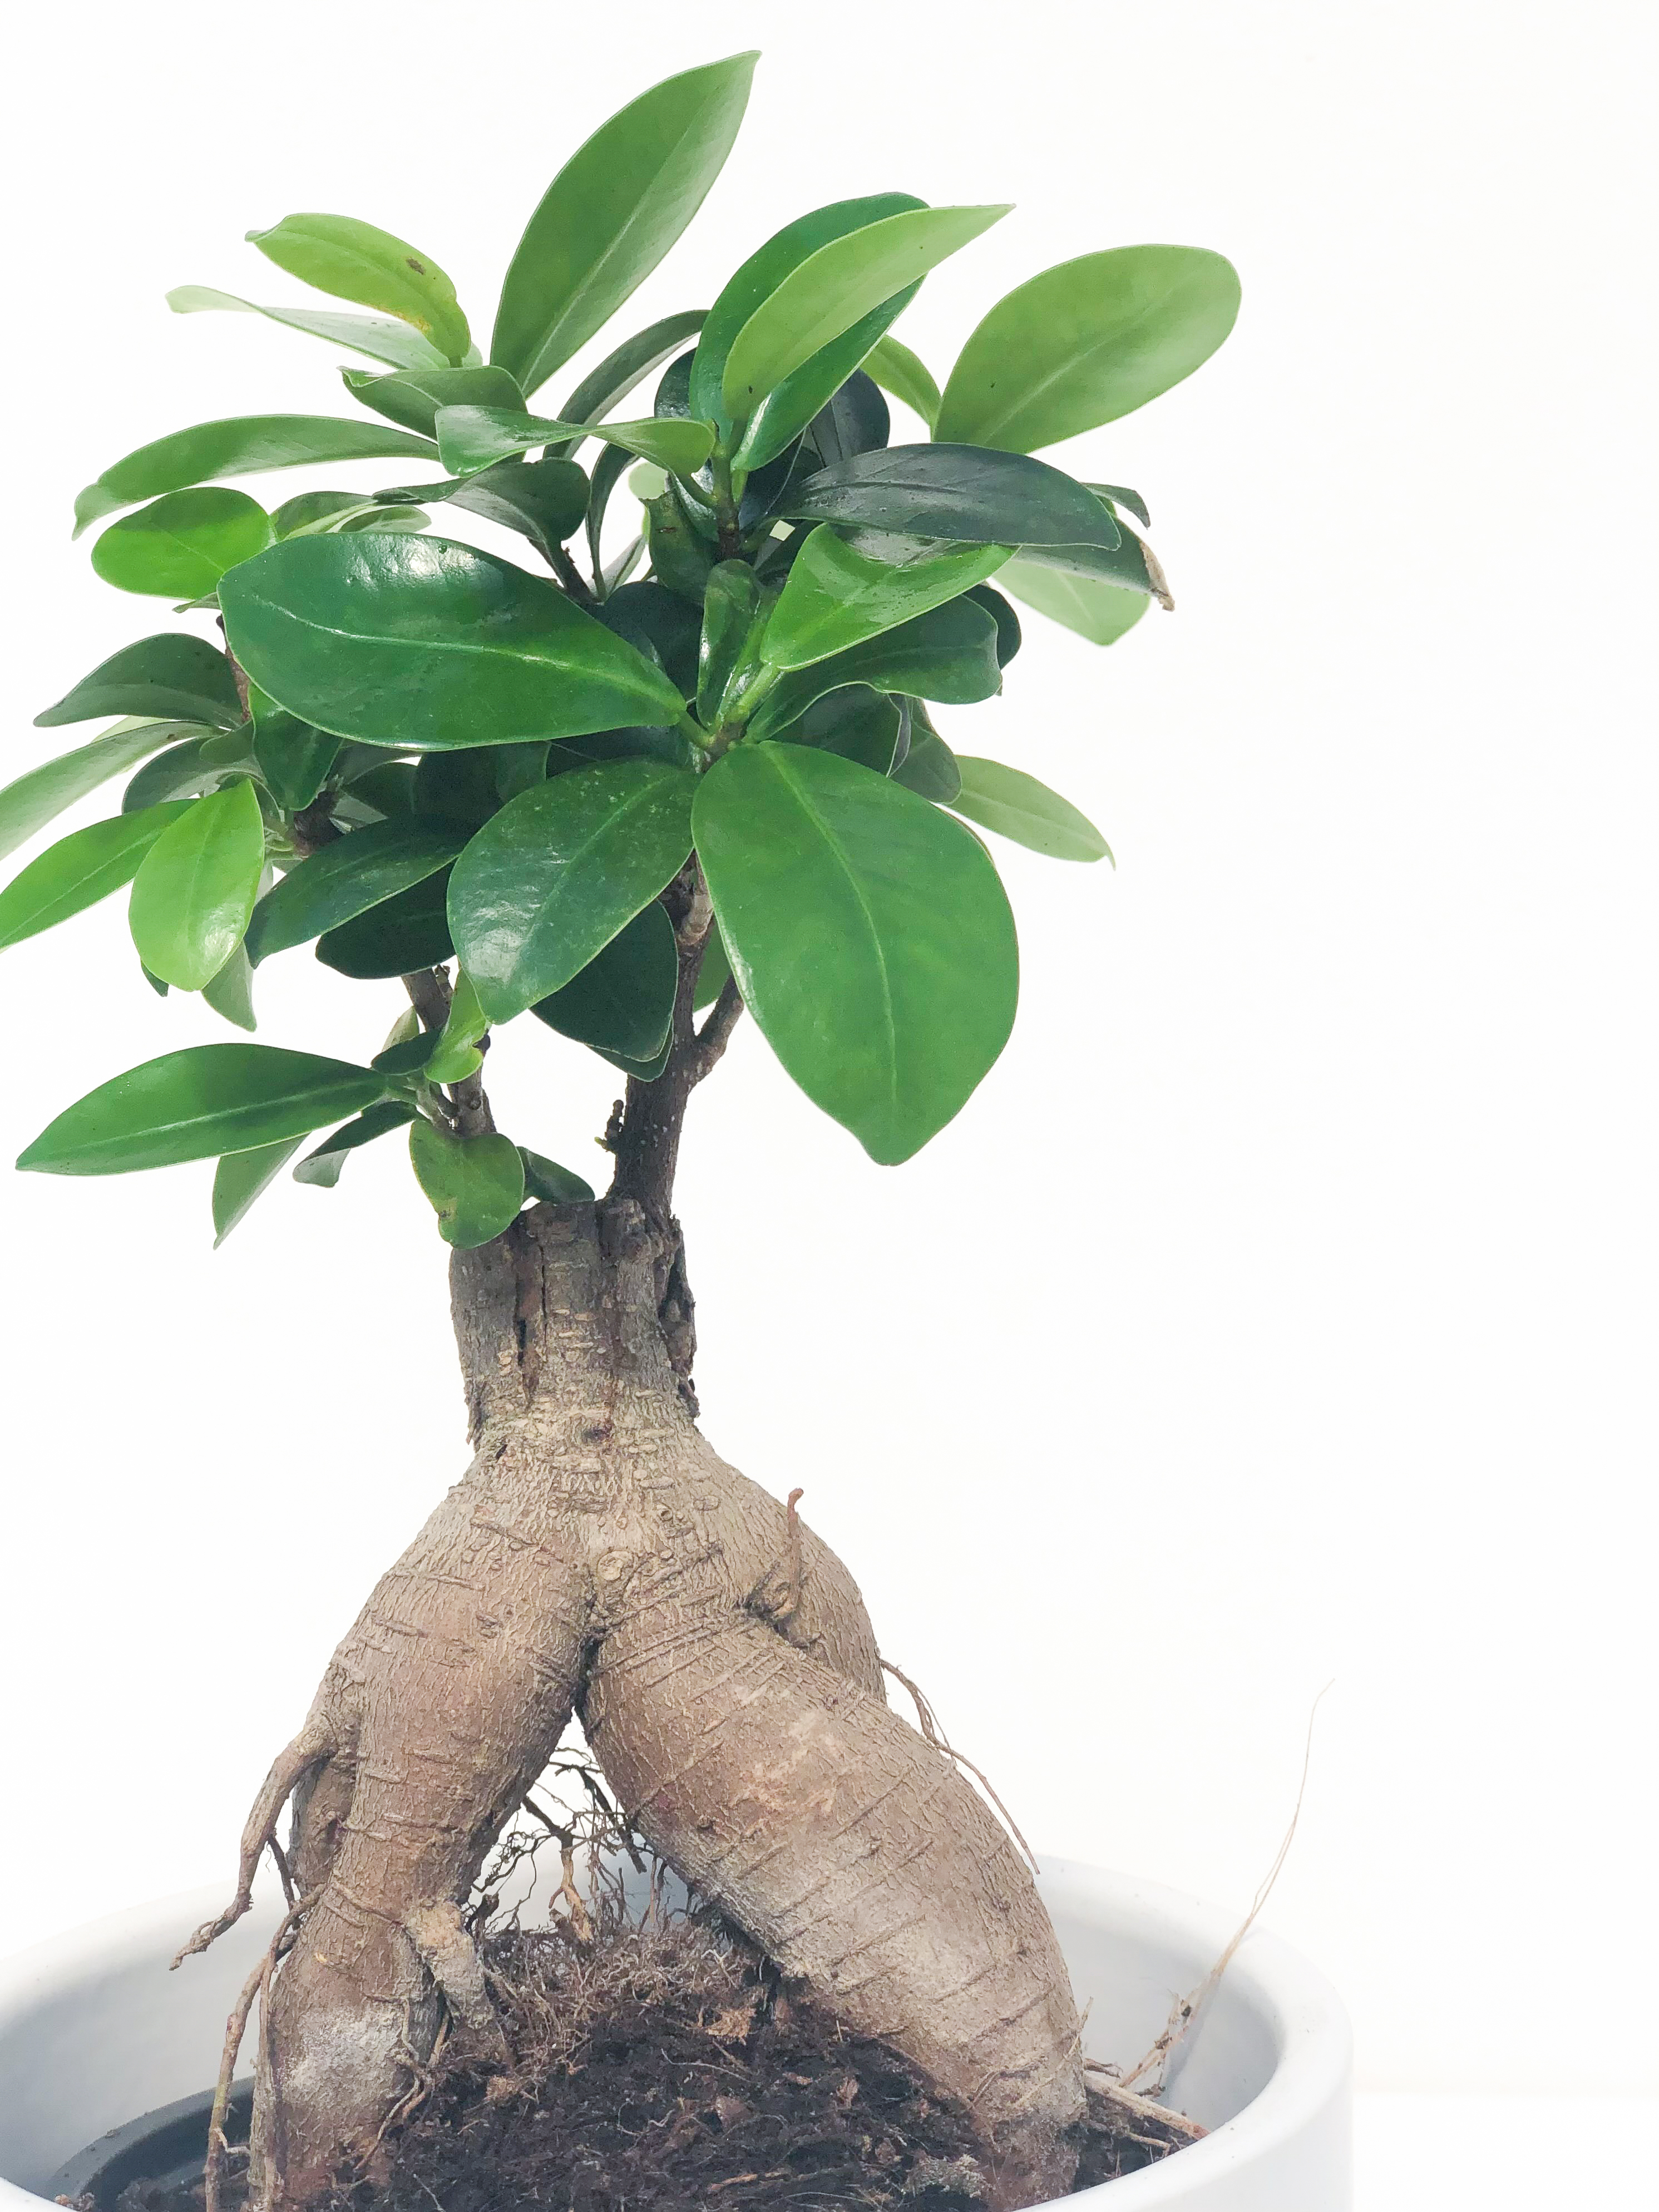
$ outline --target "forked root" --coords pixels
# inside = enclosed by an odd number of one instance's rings
[[[261,1856],[268,1847],[276,1847],[276,1827],[288,1800],[306,1775],[336,1750],[333,1731],[321,1719],[313,1717],[275,1760],[249,1814],[241,1838],[237,1888],[229,1906],[214,1920],[203,1924],[172,1960],[172,1970],[176,1970],[187,1957],[201,1954],[246,1914],[251,1907],[252,1885]],[[286,1866],[279,1855],[279,1869]]]

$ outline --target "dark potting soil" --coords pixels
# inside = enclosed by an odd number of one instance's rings
[[[368,2172],[339,2179],[326,2212],[784,2212],[784,2208],[867,2208],[869,2212],[974,2212],[985,2187],[963,2108],[939,2096],[885,2045],[848,2035],[825,2011],[782,1988],[759,1957],[723,1931],[689,1920],[656,1929],[606,1928],[584,1945],[564,1926],[488,1936],[486,1960],[515,2062],[503,2076],[452,2044],[438,2054],[425,2094],[389,2136]],[[1133,2171],[1180,2147],[1177,2134],[1141,2117],[1127,2130],[1095,2100],[1080,2136],[1079,2188]],[[74,2199],[88,2212],[203,2212],[203,2186],[131,2180],[112,2197]],[[224,2212],[243,2212],[244,2164],[234,2154],[223,2175]]]

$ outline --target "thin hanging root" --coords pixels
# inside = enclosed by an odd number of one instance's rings
[[[542,1823],[560,1844],[562,1873],[560,1893],[567,1903],[571,1929],[577,1942],[586,1948],[593,1942],[595,1931],[592,1917],[574,1880],[574,1830],[559,1826],[527,1795],[522,1801],[524,1809]]]
[[[204,2212],[220,2212],[219,2190],[223,2160],[228,2146],[223,2130],[234,2068],[255,1996],[268,2000],[270,1977],[287,1937],[322,1893],[318,1888],[292,1905],[276,1930],[263,1958],[246,1980],[228,2019],[209,2124],[204,2180]],[[262,2035],[264,2039],[265,2014],[262,2014]]]
[[[173,1971],[188,1957],[204,1951],[250,1910],[252,1883],[260,1858],[268,1846],[276,1849],[285,1890],[290,1887],[284,1860],[276,1843],[276,1826],[293,1790],[312,1768],[333,1753],[337,1747],[331,1730],[314,1718],[276,1758],[252,1808],[241,1838],[237,1891],[230,1904],[219,1917],[200,1927],[171,1961]]]
[[[976,1778],[1035,1875],[1042,1873],[1035,1855],[988,1776],[977,1765],[954,1747],[945,1737],[929,1701],[915,1681],[884,1657],[880,1662],[883,1669],[899,1681],[912,1698],[924,1739],[934,1748]]]

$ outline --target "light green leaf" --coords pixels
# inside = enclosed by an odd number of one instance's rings
[[[106,781],[166,746],[192,725],[141,717],[121,722],[88,744],[37,766],[0,789],[0,859],[9,855],[53,818]]]
[[[131,880],[158,836],[189,808],[186,801],[100,821],[76,831],[48,848],[0,892],[0,950],[15,945],[81,912]]]
[[[799,667],[839,653],[963,593],[1001,568],[1012,549],[993,544],[896,546],[896,559],[873,559],[843,542],[831,528],[822,526],[812,532],[797,557],[761,639],[762,659],[783,669]]]
[[[691,475],[706,462],[715,441],[713,424],[665,417],[589,425],[535,416],[492,406],[445,405],[437,413],[437,432],[443,465],[459,477],[475,473],[510,455],[591,435],[676,473]]]
[[[104,515],[155,497],[220,477],[270,471],[301,465],[404,455],[436,460],[437,450],[430,441],[397,429],[346,419],[301,415],[272,415],[228,418],[189,428],[145,445],[116,462],[79,495],[76,502],[76,535]]]
[[[295,1167],[292,1179],[299,1183],[323,1188],[335,1188],[349,1152],[416,1120],[416,1109],[401,1100],[388,1100],[368,1106],[360,1115],[337,1129]]]
[[[244,780],[194,801],[161,833],[145,857],[134,880],[129,917],[133,941],[146,968],[173,987],[198,991],[219,972],[241,940],[257,898],[265,857],[264,823],[253,787]]]
[[[970,832],[914,795],[830,752],[762,744],[732,748],[699,782],[695,815],[696,845],[742,997],[788,1073],[821,1108],[853,1131],[875,1160],[891,1164],[907,1159],[955,1115],[1000,1052],[1012,1026],[1018,985],[1013,921],[990,858]]]
[[[276,884],[257,904],[246,932],[249,957],[256,966],[271,955],[319,937],[440,872],[462,850],[471,833],[468,823],[405,816],[364,826],[309,854]]]
[[[933,377],[914,352],[890,334],[880,338],[861,364],[866,374],[918,414],[932,430],[938,415],[941,395]]]
[[[216,1231],[214,1249],[217,1249],[277,1176],[304,1139],[298,1136],[249,1151],[226,1155],[220,1159],[216,1172],[212,1194],[212,1214]]]
[[[970,337],[947,382],[934,431],[939,440],[1028,453],[1123,416],[1191,374],[1226,339],[1237,317],[1240,295],[1237,274],[1223,257],[1203,249],[1145,245],[1094,253],[1070,260],[1028,280],[994,307]]]
[[[445,366],[444,356],[409,325],[373,318],[258,305],[213,288],[183,285],[166,295],[168,306],[177,313],[220,310],[251,313],[319,337],[398,368],[417,369]]]
[[[102,580],[125,591],[178,599],[200,598],[214,591],[226,569],[260,551],[273,540],[270,521],[264,507],[246,495],[226,488],[199,487],[166,495],[115,522],[101,534],[93,550],[92,566]]]
[[[828,242],[799,264],[755,310],[732,343],[722,377],[722,404],[732,421],[746,420],[762,400],[788,376],[862,318],[975,238],[1010,210],[1005,206],[907,210]]]
[[[410,1157],[417,1181],[438,1216],[440,1231],[446,1242],[459,1249],[471,1249],[492,1241],[509,1226],[523,1205],[526,1188],[525,1164],[518,1148],[506,1136],[492,1133],[465,1139],[452,1136],[418,1117],[410,1127]]]
[[[961,788],[951,803],[954,812],[1048,857],[1085,863],[1111,858],[1109,848],[1098,830],[1079,810],[1032,775],[995,762],[970,756],[957,755]]]
[[[592,1187],[584,1179],[544,1156],[521,1146],[520,1151],[524,1167],[526,1194],[532,1199],[556,1205],[592,1204],[595,1194]]]
[[[684,701],[659,669],[549,583],[490,555],[445,539],[365,535],[289,538],[226,576],[221,595],[227,630],[240,662],[262,690],[313,726],[408,752],[574,736],[618,727],[684,722]]]
[[[477,1048],[490,1025],[471,980],[462,969],[457,977],[445,1026],[434,1041],[423,1071],[426,1081],[441,1085],[454,1085],[477,1071],[482,1061]]]
[[[248,1150],[299,1136],[366,1106],[383,1093],[385,1081],[374,1072],[326,1058],[253,1044],[223,1043],[191,1048],[146,1063],[99,1086],[58,1115],[19,1158],[18,1168],[53,1173],[88,1175],[134,1171]]]
[[[252,1034],[258,1026],[252,991],[252,968],[244,945],[239,944],[220,969],[202,988],[204,1001],[231,1024]]]
[[[1151,603],[1149,595],[1096,578],[1084,576],[1017,558],[1000,572],[1000,586],[1018,599],[1101,647],[1113,644],[1140,619]]]
[[[630,103],[592,136],[556,178],[532,216],[507,273],[493,334],[490,359],[511,372],[527,395],[576,352],[663,259],[695,215],[730,152],[746,104],[756,54],[745,53],[672,76]]]
[[[278,266],[322,292],[392,314],[417,330],[446,359],[458,365],[465,360],[471,339],[466,319],[458,303],[453,282],[431,258],[393,235],[354,218],[326,214],[290,215],[269,229],[247,233],[248,240]]]
[[[34,717],[35,726],[58,726],[109,714],[207,724],[220,731],[234,729],[244,715],[230,659],[204,640],[181,633],[162,633],[138,641],[110,656],[54,705]]]

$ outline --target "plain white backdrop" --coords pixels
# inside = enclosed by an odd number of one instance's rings
[[[738,258],[795,211],[870,189],[1019,203],[1015,215],[930,278],[901,331],[941,377],[983,309],[1031,271],[1098,246],[1173,240],[1227,252],[1244,283],[1235,337],[1190,383],[1052,458],[1144,491],[1177,603],[1104,655],[1034,615],[1000,702],[940,717],[947,737],[1043,775],[1103,824],[1117,872],[999,850],[1020,922],[1025,987],[1012,1047],[958,1120],[910,1167],[881,1170],[793,1091],[750,1030],[692,1109],[680,1194],[700,1307],[704,1425],[726,1455],[803,1509],[854,1567],[884,1641],[1041,1842],[1245,1905],[1287,1822],[1312,1701],[1326,1682],[1302,1827],[1269,1914],[1344,1990],[1372,2090],[1635,2093],[1653,2068],[1651,1635],[1655,822],[1653,322],[1642,154],[1653,56],[1637,8],[1382,4],[843,5],[359,9],[169,3],[37,13],[14,30],[8,116],[4,779],[62,747],[30,718],[109,651],[170,617],[98,584],[68,532],[74,491],[132,446],[196,420],[267,409],[349,412],[329,348],[252,319],[168,316],[172,284],[298,295],[240,237],[297,208],[357,213],[428,247],[483,325],[520,225],[550,175],[594,124],[657,76],[746,44],[764,51],[744,136],[699,220],[618,327],[708,299]],[[333,1195],[282,1183],[215,1255],[204,1167],[110,1182],[0,1181],[6,1580],[0,1948],[140,1897],[229,1875],[244,1808],[366,1590],[465,1460],[439,1242],[395,1142],[358,1156]],[[147,991],[114,903],[6,955],[0,1154],[120,1067],[224,1031],[201,1006]],[[577,1047],[514,1030],[490,1060],[491,1091],[512,1133],[590,1174],[616,1079]],[[379,1045],[398,988],[346,984],[295,952],[260,971],[263,1037],[356,1058]],[[376,463],[270,484],[384,482]]]

